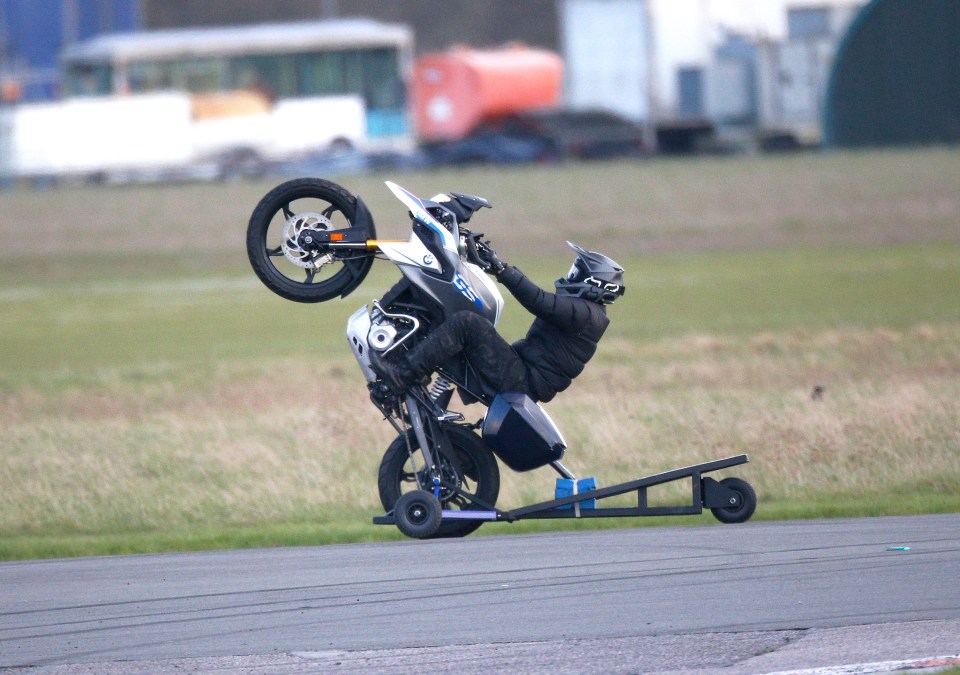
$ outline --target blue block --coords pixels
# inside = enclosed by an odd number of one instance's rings
[[[559,499],[564,497],[568,497],[574,494],[574,479],[557,478],[555,498]],[[576,484],[578,494],[582,494],[596,489],[596,479],[592,477],[579,479]],[[596,499],[588,499],[578,503],[581,509],[592,509],[596,508]],[[556,507],[558,509],[573,509],[573,503]]]

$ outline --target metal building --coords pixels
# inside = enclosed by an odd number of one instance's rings
[[[960,141],[960,0],[872,0],[856,17],[839,48],[831,76],[825,110],[825,141],[831,147],[858,147],[901,144],[952,143]]]

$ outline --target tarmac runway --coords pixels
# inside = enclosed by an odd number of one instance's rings
[[[0,667],[57,673],[314,672],[492,672],[556,673],[629,672],[771,673],[857,664],[884,664],[870,669],[819,672],[892,672],[894,664],[960,663],[960,514],[925,516],[645,528],[509,536],[509,524],[486,525],[484,531],[505,533],[447,540],[0,563]]]

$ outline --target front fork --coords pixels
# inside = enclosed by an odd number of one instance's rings
[[[441,475],[438,459],[440,453],[449,458],[453,457],[451,443],[438,418],[428,407],[423,405],[415,396],[408,392],[404,398],[407,415],[424,458],[430,479],[431,484],[427,485],[422,484],[420,472],[415,472],[418,487],[422,490],[431,491],[439,501],[441,488]]]
[[[371,401],[376,405],[399,434],[407,439],[407,450],[413,463],[414,475],[419,489],[431,492],[439,499],[443,477],[440,464],[441,454],[448,462],[457,463],[452,444],[443,423],[463,417],[458,413],[447,413],[430,398],[425,389],[416,390],[407,391],[400,400],[394,399],[392,404],[376,387],[381,383],[371,383]],[[411,427],[424,459],[426,472],[418,469],[409,433]],[[451,486],[455,491],[458,486]],[[425,481],[423,475],[429,476]]]

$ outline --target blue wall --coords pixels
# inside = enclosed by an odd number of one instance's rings
[[[22,101],[42,100],[56,97],[59,92],[57,73],[59,49],[72,40],[83,40],[102,33],[135,31],[141,28],[141,0],[0,0],[0,11],[4,25],[1,34],[5,39],[0,62],[20,80]]]

